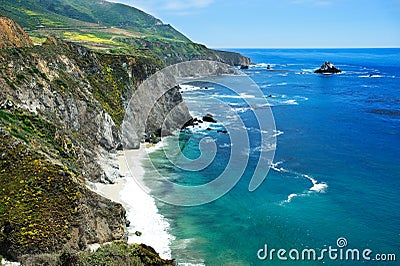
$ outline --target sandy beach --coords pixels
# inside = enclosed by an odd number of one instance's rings
[[[95,187],[95,191],[101,195],[111,200],[122,204],[127,212],[127,217],[130,222],[128,229],[128,243],[143,243],[152,246],[163,258],[170,259],[171,257],[170,242],[174,239],[168,232],[169,228],[169,224],[165,219],[158,211],[155,200],[138,184],[138,180],[143,180],[145,174],[145,170],[142,165],[143,160],[149,159],[148,158],[145,144],[142,144],[140,150],[130,150],[117,153],[116,160],[118,161],[120,172],[123,177],[118,179],[115,183],[110,185],[97,183],[91,185]]]

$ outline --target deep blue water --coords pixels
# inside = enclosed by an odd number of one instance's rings
[[[250,159],[244,175],[232,191],[216,201],[197,207],[177,207],[159,202],[158,206],[161,214],[167,218],[171,225],[170,233],[176,237],[171,247],[174,257],[180,262],[203,263],[207,265],[253,265],[286,264],[278,259],[261,261],[257,257],[257,251],[267,244],[270,248],[299,249],[310,248],[321,249],[328,246],[337,247],[336,241],[340,236],[347,239],[349,248],[370,249],[375,253],[396,253],[400,261],[400,201],[398,196],[400,185],[400,49],[338,49],[334,50],[302,49],[242,49],[237,51],[251,58],[255,65],[243,71],[255,81],[268,100],[276,123],[277,143],[274,165],[263,184],[254,192],[248,192],[249,181],[254,169],[260,143],[252,110],[236,97],[228,98],[233,93],[221,86],[210,83],[194,84],[198,89],[182,92],[193,114],[217,113],[218,106],[210,103],[210,98],[218,98],[233,105],[245,123],[251,140]],[[229,158],[230,144],[228,135],[219,133],[215,130],[197,130],[181,135],[183,153],[191,159],[199,156],[198,142],[207,135],[219,146],[217,156],[209,167],[199,172],[188,172],[176,168],[167,161],[161,150],[152,154],[153,162],[177,183],[194,185],[206,183],[222,172]],[[327,59],[343,70],[342,74],[329,76],[312,74]],[[229,117],[218,116],[218,124],[212,126],[222,128],[225,123],[231,122]],[[345,262],[325,260],[326,265],[340,265]],[[164,188],[158,188],[165,193],[173,193]],[[274,71],[267,71],[268,63]],[[168,150],[168,139],[164,148]],[[245,95],[251,95],[251,89]]]

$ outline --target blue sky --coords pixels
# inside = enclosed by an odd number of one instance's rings
[[[246,0],[112,0],[137,7],[170,24],[194,41],[215,48],[253,48],[258,47],[267,48],[320,47],[324,48],[343,47],[400,47],[400,0]]]

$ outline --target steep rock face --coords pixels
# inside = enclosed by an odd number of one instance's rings
[[[6,48],[19,47],[28,47],[33,45],[32,41],[30,39],[20,26],[11,19],[4,17],[0,17],[0,49]]]
[[[122,128],[123,149],[134,149],[139,148],[141,142],[143,142],[147,136],[148,137],[154,134],[158,137],[162,137],[170,135],[177,129],[182,128],[186,123],[192,119],[187,106],[182,97],[177,86],[173,86],[165,90],[158,88],[161,83],[155,82],[159,85],[155,85],[153,91],[147,90],[142,90],[138,92],[137,97],[133,97],[128,107],[126,116]]]
[[[37,47],[21,50],[13,50],[8,53],[2,53],[0,57],[0,65],[2,66],[0,82],[2,89],[0,97],[1,101],[10,101],[18,108],[41,116],[57,125],[58,130],[54,137],[65,143],[65,156],[75,158],[75,162],[68,165],[77,172],[81,172],[84,178],[99,180],[102,173],[94,170],[99,167],[93,159],[98,154],[116,147],[118,141],[118,134],[111,134],[117,131],[115,124],[92,95],[90,91],[91,85],[85,76],[83,71],[74,59],[73,52],[66,47],[50,46],[44,47]],[[55,158],[59,157],[60,153],[49,154]],[[80,135],[73,135],[74,131]],[[87,137],[87,144],[83,137]]]
[[[218,59],[217,60],[217,61],[221,62],[234,66],[248,66],[252,64],[251,59],[240,54],[232,52],[214,50],[214,52]]]
[[[122,136],[123,148],[130,149],[138,147],[148,134],[154,134],[158,136],[163,136],[171,134],[174,130],[183,128],[193,121],[186,104],[183,100],[179,90],[179,82],[186,80],[193,80],[194,77],[207,77],[225,74],[240,74],[228,65],[214,61],[203,60],[199,61],[186,62],[175,65],[166,68],[145,80],[137,89],[129,104],[126,116],[122,125]]]
[[[88,190],[76,177],[63,166],[54,163],[19,139],[13,136],[16,132],[16,128],[11,135],[4,127],[11,127],[4,124],[4,120],[0,120],[0,149],[1,159],[0,163],[1,175],[0,188],[1,192],[0,205],[0,253],[14,260],[19,260],[21,255],[27,254],[50,253],[60,251],[66,243],[76,250],[86,249],[90,243],[103,243],[115,240],[125,239],[124,229],[126,224],[125,211],[121,205],[110,201]],[[16,123],[10,115],[7,120],[12,123]],[[24,120],[28,123],[30,119],[27,115]],[[24,136],[22,131],[15,135]],[[2,111],[1,115],[3,119],[6,114]]]
[[[206,60],[215,61],[227,64],[233,66],[248,66],[252,64],[251,59],[242,55],[238,53],[225,51],[213,50],[206,47],[202,45],[196,44],[184,44],[181,52],[172,45],[172,52],[171,56],[166,56],[162,54],[158,55],[166,65],[170,65],[182,62],[190,61],[195,60]],[[197,51],[192,51],[187,47],[192,46],[197,47]]]
[[[17,260],[22,254],[49,253],[59,251],[66,243],[75,249],[84,250],[89,244],[106,242],[125,239],[125,228],[126,224],[125,211],[120,204],[114,203],[88,190],[85,185],[85,180],[108,182],[112,182],[119,176],[118,171],[111,159],[116,150],[122,148],[120,128],[125,115],[125,107],[139,84],[146,78],[161,68],[160,64],[151,59],[139,57],[104,55],[50,37],[44,45],[20,48],[9,48],[0,50],[0,241],[0,253]],[[179,95],[166,95],[163,101],[168,105],[172,105]]]
[[[117,38],[117,40],[133,47],[140,47],[142,51],[160,59],[165,65],[171,65],[183,62],[197,60],[207,60],[216,61],[228,64],[232,66],[240,66],[244,65],[247,66],[251,64],[251,59],[238,53],[210,49],[203,45],[195,43],[189,41],[185,42],[168,42],[157,40],[147,40],[144,38],[136,38],[130,37],[128,38]]]
[[[51,39],[42,47],[34,47],[23,49],[15,49],[4,51],[0,54],[0,85],[2,89],[0,93],[0,103],[11,102],[15,107],[39,115],[56,124],[58,129],[54,137],[64,144],[65,148],[61,152],[49,153],[54,158],[59,159],[85,178],[94,181],[113,182],[117,174],[104,172],[99,164],[94,158],[108,158],[108,153],[121,148],[119,127],[124,117],[125,106],[130,98],[134,89],[144,78],[157,70],[160,66],[150,61],[123,56],[114,56],[98,54],[81,47]],[[59,155],[66,152],[65,156]]]

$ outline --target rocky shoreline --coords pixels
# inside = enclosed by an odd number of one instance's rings
[[[128,185],[120,173],[121,164],[116,163],[116,154],[123,149],[122,124],[125,114],[125,109],[134,92],[145,79],[164,67],[163,63],[153,58],[128,55],[115,55],[96,52],[84,47],[49,36],[41,46],[35,46],[22,28],[11,19],[0,17],[0,134],[1,176],[0,191],[0,255],[15,261],[24,261],[25,265],[33,265],[47,259],[56,266],[65,256],[78,264],[79,258],[90,258],[97,255],[86,252],[96,247],[102,252],[104,244],[119,241],[104,248],[127,250],[129,257],[147,265],[171,265],[172,261],[162,259],[152,247],[136,245],[126,246],[129,239],[155,246],[162,256],[170,259],[170,254],[165,249],[166,244],[159,248],[157,241],[147,241],[149,237],[157,240],[157,236],[146,234],[146,228],[132,231],[140,222],[140,218],[133,218],[151,212],[154,218],[158,211],[151,206],[132,217],[130,207],[120,194]],[[144,133],[151,137],[160,130],[159,121],[163,120],[162,116],[183,101],[178,88],[163,96],[152,116],[153,121],[148,124]],[[210,50],[204,58],[234,65],[249,65],[251,60],[236,53]],[[180,116],[190,119],[190,113],[186,108]],[[171,130],[178,129],[179,122],[171,121]],[[129,250],[135,250],[135,254],[148,254],[134,257]],[[142,139],[138,138],[132,145],[138,146]],[[140,106],[137,106],[136,116],[140,116]],[[138,104],[144,104],[139,99]]]
[[[174,238],[167,233],[169,225],[159,213],[154,199],[148,194],[138,185],[138,181],[144,179],[145,170],[141,163],[148,157],[148,153],[162,146],[162,142],[157,145],[149,144],[141,144],[140,148],[136,150],[127,150],[118,152],[115,161],[119,166],[122,177],[117,180],[115,184],[88,183],[88,187],[95,192],[108,199],[121,204],[127,212],[126,215],[129,225],[127,228],[128,243],[143,243],[145,244],[154,247],[163,259],[171,259],[170,241]]]
[[[52,254],[56,257],[68,248],[68,254],[79,254],[86,251],[94,244],[100,245],[117,240],[127,242],[127,223],[126,212],[122,205],[109,200],[86,188],[85,181],[114,183],[119,176],[117,166],[113,165],[112,158],[116,151],[122,148],[119,128],[124,115],[124,101],[129,101],[133,90],[144,79],[162,67],[150,59],[125,56],[99,54],[82,47],[50,37],[43,46],[32,46],[26,34],[20,34],[21,28],[10,19],[0,19],[8,26],[0,30],[7,33],[0,42],[0,85],[1,89],[0,100],[0,157],[0,192],[0,254],[11,260],[17,261],[38,259],[37,254]],[[14,43],[17,47],[8,47],[9,43]],[[19,38],[18,42],[12,41]]]

